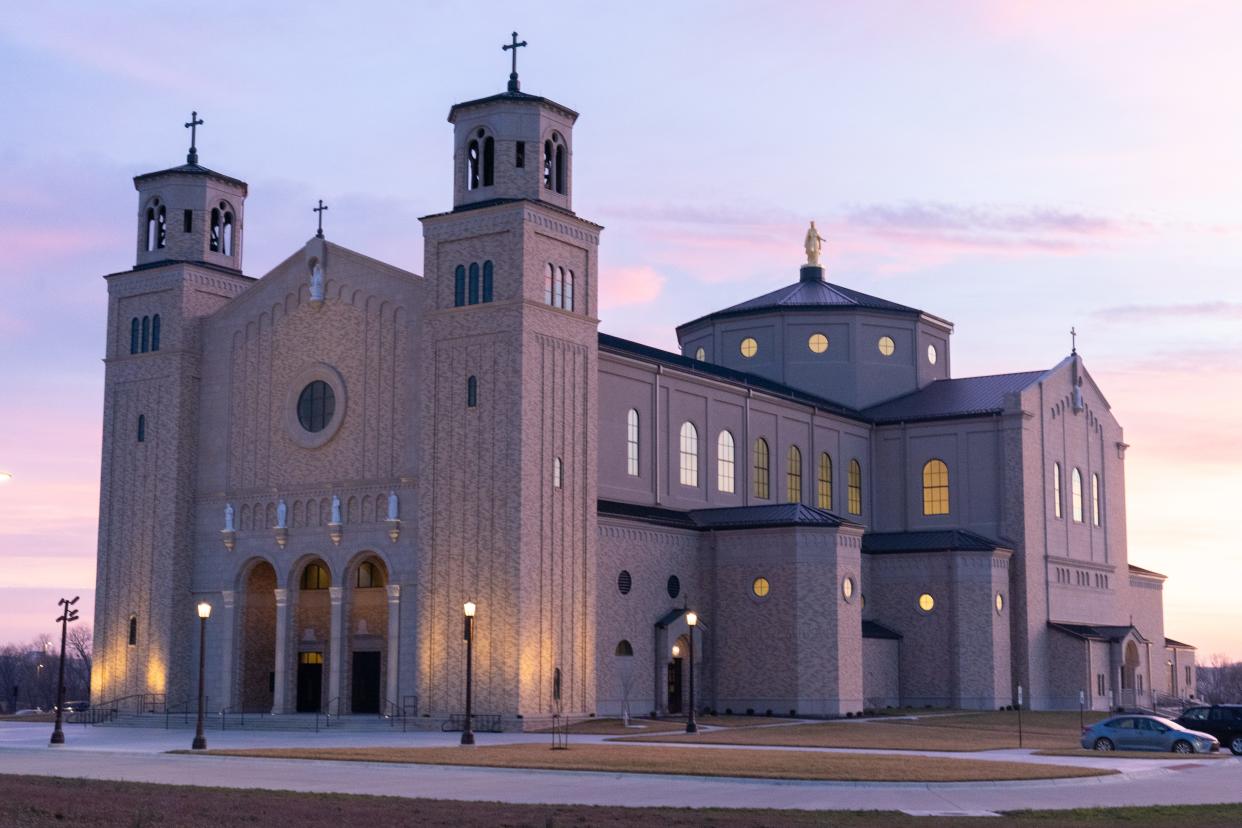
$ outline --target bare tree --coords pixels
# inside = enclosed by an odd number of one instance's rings
[[[1208,703],[1230,703],[1242,701],[1242,662],[1232,662],[1223,654],[1215,653],[1207,664],[1198,666],[1197,673],[1199,695]]]

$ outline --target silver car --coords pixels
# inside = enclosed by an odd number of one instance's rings
[[[1191,730],[1167,718],[1144,715],[1126,715],[1109,718],[1082,730],[1081,747],[1099,751],[1134,750],[1169,751],[1179,753],[1204,753],[1220,751],[1219,740],[1208,734]]]

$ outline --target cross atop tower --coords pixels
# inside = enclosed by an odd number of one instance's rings
[[[192,111],[191,121],[184,124],[185,128],[191,128],[191,145],[187,157],[187,162],[191,164],[198,164],[198,156],[196,148],[196,129],[198,125],[202,125],[204,121],[197,117],[197,111]]]
[[[520,91],[520,85],[516,68],[516,62],[517,48],[525,47],[529,44],[524,40],[519,42],[517,34],[515,30],[512,34],[512,44],[507,44],[502,46],[502,51],[507,51],[512,50],[512,56],[511,73],[509,78],[508,87],[508,92],[516,92]]]
[[[318,199],[318,207],[311,209],[318,214],[318,227],[316,235],[317,238],[324,238],[323,227],[323,211],[329,210],[328,205],[325,205],[322,199]]]
[[[1076,336],[1077,336],[1075,327],[1071,327],[1072,349],[1072,354],[1076,354]]]

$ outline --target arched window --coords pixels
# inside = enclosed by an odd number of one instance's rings
[[[922,471],[923,483],[923,515],[943,515],[949,513],[949,474],[947,466],[944,462],[938,459],[932,459],[925,464]]]
[[[479,303],[480,283],[480,271],[478,263],[473,263],[469,266],[468,289],[468,304],[473,305]]]
[[[492,186],[494,182],[494,140],[490,135],[484,139],[483,146],[483,186]]]
[[[767,500],[770,496],[770,457],[768,443],[762,438],[758,438],[754,444],[754,456],[753,460],[754,470],[754,497]]]
[[[491,260],[486,260],[483,265],[482,286],[482,302],[489,303],[493,301],[493,264]]]
[[[549,305],[553,305],[554,293],[554,267],[550,262],[547,266],[545,274],[545,287],[544,291],[545,297],[545,303]]]
[[[304,568],[300,581],[300,588],[303,590],[320,590],[329,588],[329,575],[327,569],[322,565],[318,563],[311,563]]]
[[[473,408],[477,406],[477,379],[475,375],[470,375],[467,381],[467,407]]]
[[[1071,484],[1072,489],[1071,493],[1072,513],[1074,522],[1083,522],[1083,502],[1082,479],[1079,469],[1075,467],[1072,471]]]
[[[822,509],[829,510],[833,509],[832,500],[832,461],[830,456],[826,451],[819,456],[817,483],[817,506]]]
[[[682,485],[696,487],[698,486],[698,436],[696,427],[690,422],[686,421],[680,427],[680,481]]]
[[[574,284],[575,278],[573,270],[568,270],[565,278],[564,289],[564,299],[563,308],[570,311],[574,311]]]
[[[141,352],[145,353],[149,351],[150,337],[150,318],[146,316],[142,317],[141,334],[141,343],[140,348]]]
[[[149,207],[146,212],[146,233],[145,250],[149,252],[155,250],[158,237],[158,230],[156,218],[156,212],[154,207]]]
[[[137,616],[131,615],[129,619],[128,630],[128,646],[136,646],[137,640]]]
[[[210,250],[214,252],[219,252],[221,248],[221,215],[219,209],[213,208],[211,212],[210,245]]]
[[[151,351],[158,351],[160,348],[160,339],[161,323],[159,314],[155,314],[152,318],[151,329]]]
[[[459,265],[455,268],[454,277],[454,306],[459,307],[465,305],[466,285],[466,273],[464,265]]]
[[[628,640],[621,640],[616,646],[615,651],[615,655],[619,657],[633,657],[633,650],[632,646]]]
[[[787,503],[801,503],[802,475],[802,459],[800,450],[797,446],[791,445],[787,453]]]
[[[1093,473],[1091,479],[1092,517],[1092,524],[1095,526],[1101,526],[1100,494],[1099,487],[1099,477],[1098,473]]]
[[[145,415],[139,414],[137,422],[137,442],[145,442],[145,434],[146,430]]]
[[[473,191],[479,187],[480,168],[480,149],[478,140],[473,139],[468,143],[467,152],[466,185],[468,191]]]
[[[222,242],[224,255],[229,256],[233,256],[234,238],[234,220],[233,213],[225,209],[226,205],[222,202],[221,209],[224,210],[223,217]]]
[[[563,463],[561,457],[555,457],[553,464],[553,487],[559,489],[563,487]]]
[[[140,322],[139,318],[135,317],[131,320],[130,343],[130,353],[135,354],[139,352],[140,344]]]
[[[1062,499],[1062,485],[1061,464],[1059,462],[1054,463],[1053,474],[1053,489],[1054,513],[1056,518],[1062,518],[1063,514]]]
[[[851,459],[848,469],[847,489],[848,505],[849,514],[858,515],[862,514],[862,476],[861,465],[857,459]]]
[[[630,409],[627,413],[626,430],[626,447],[627,475],[634,476],[639,476],[639,415],[636,409]]]
[[[565,177],[565,147],[558,142],[555,151],[555,189],[557,193],[564,194],[566,190]]]
[[[560,308],[564,308],[564,291],[565,271],[564,267],[557,267],[554,282],[553,294],[554,306]]]
[[[553,189],[553,147],[551,139],[544,141],[543,173],[545,189]]]
[[[382,570],[373,561],[364,561],[359,565],[356,576],[356,588],[374,588],[386,586]]]
[[[158,207],[156,219],[157,227],[157,247],[163,249],[166,245],[167,226],[166,225],[166,207],[162,205]]]
[[[718,436],[717,457],[717,465],[718,491],[725,493],[735,493],[735,443],[732,434],[727,430],[722,430]]]

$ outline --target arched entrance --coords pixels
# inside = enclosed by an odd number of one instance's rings
[[[667,666],[667,679],[666,709],[669,715],[680,715],[686,708],[686,702],[689,662],[688,642],[686,636],[682,635],[677,638],[670,649],[670,659]]]
[[[293,631],[297,638],[294,650],[296,654],[295,709],[301,713],[318,712],[326,709],[330,700],[325,694],[330,664],[329,642],[331,609],[329,588],[331,583],[330,569],[321,558],[312,558],[304,563],[295,573],[296,593]]]
[[[261,560],[252,564],[243,576],[242,605],[240,616],[241,638],[240,690],[239,699],[241,709],[246,712],[270,712],[273,706],[276,630],[276,607],[275,592],[277,585],[276,572],[270,563]]]
[[[346,645],[344,687],[349,702],[341,707],[355,714],[378,714],[387,712],[385,708],[399,702],[385,698],[384,690],[387,681],[388,617],[387,587],[389,580],[388,569],[379,557],[371,553],[366,553],[353,562],[346,572],[348,607],[346,626]]]
[[[1141,677],[1139,673],[1141,661],[1137,644],[1132,640],[1128,640],[1124,648],[1124,657],[1121,670],[1122,698],[1122,704],[1129,709],[1137,706],[1137,687],[1138,681]]]

